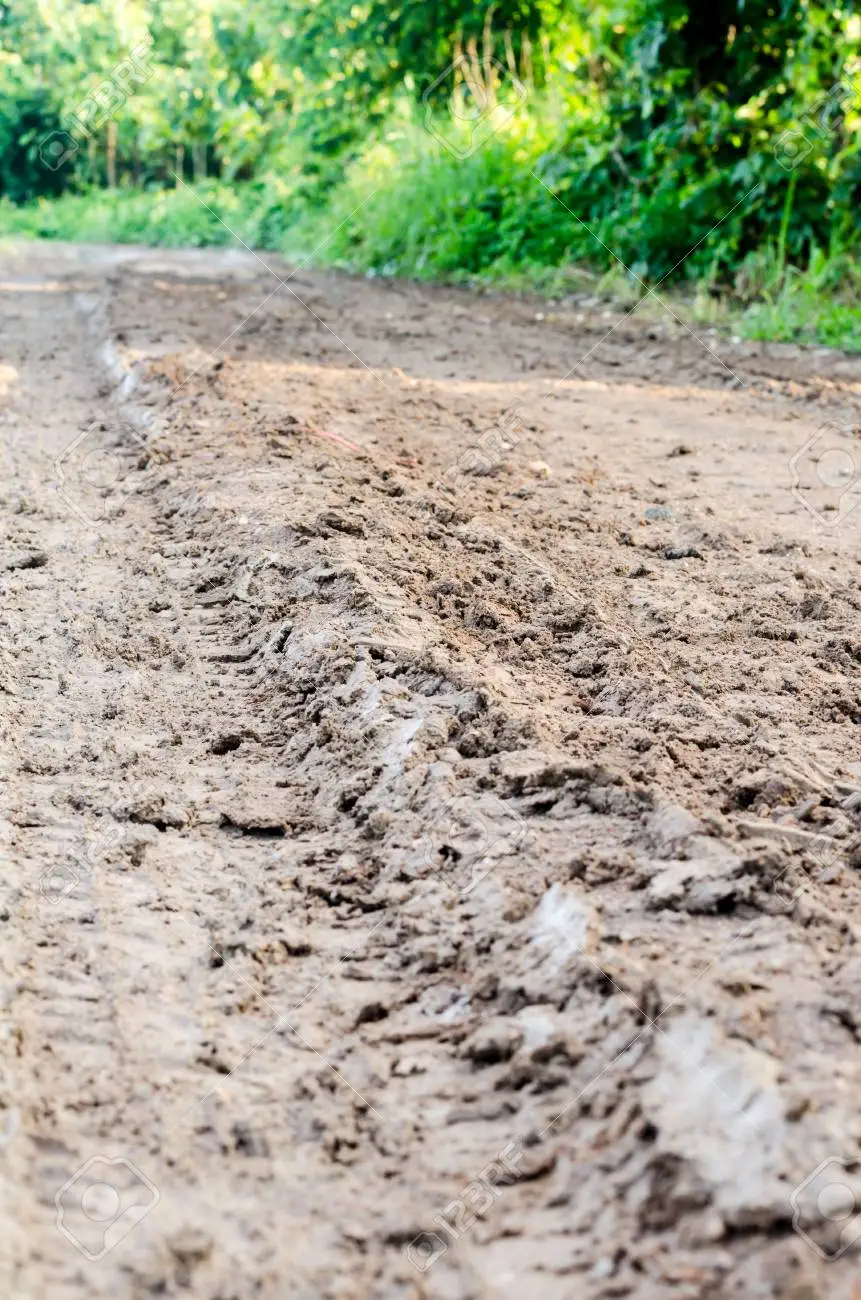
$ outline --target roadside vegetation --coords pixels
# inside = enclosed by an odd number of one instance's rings
[[[158,3],[22,0],[0,12],[0,234],[191,245],[244,243],[363,272],[632,299],[658,284],[689,297],[693,314],[753,337],[861,348],[861,4],[823,5],[800,0],[717,0],[708,6],[678,1],[499,0],[496,4],[433,0],[421,5],[349,0],[168,0]]]

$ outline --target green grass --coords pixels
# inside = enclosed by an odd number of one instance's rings
[[[337,178],[309,179],[304,160],[288,154],[261,180],[230,186],[213,181],[194,189],[92,191],[18,207],[0,200],[0,234],[96,242],[134,242],[166,246],[227,246],[240,240],[252,247],[277,250],[294,259],[311,255],[314,263],[372,274],[530,290],[556,297],[581,292],[629,307],[639,292],[633,277],[627,277],[604,247],[636,248],[659,240],[668,202],[664,193],[634,210],[624,193],[612,210],[600,210],[587,229],[532,175],[552,153],[555,113],[538,111],[533,103],[529,117],[514,119],[480,148],[460,158],[407,114],[396,116]],[[785,239],[745,258],[718,300],[707,289],[710,262],[718,256],[704,244],[695,266],[688,263],[678,286],[694,319],[722,326],[746,338],[819,344],[861,352],[861,262],[847,252],[814,250],[805,268],[786,266]],[[648,281],[648,269],[634,260],[633,272]],[[793,201],[792,185],[785,196],[787,217]],[[453,141],[463,153],[469,140]]]
[[[773,249],[760,259],[765,265],[765,273],[753,299],[744,312],[741,321],[745,337],[771,341],[819,344],[854,352],[861,350],[861,262],[850,254],[837,252],[830,255],[815,249],[805,270],[783,266],[778,251]]]
[[[260,235],[261,203],[256,187],[230,189],[209,183],[195,191],[190,189],[134,192],[130,190],[95,191],[90,194],[68,194],[52,200],[42,199],[32,205],[16,207],[7,202],[0,203],[0,235],[90,242],[139,243],[160,246],[225,246],[235,242],[233,231],[246,242],[258,244]]]

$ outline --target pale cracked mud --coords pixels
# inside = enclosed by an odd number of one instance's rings
[[[242,254],[27,245],[0,255],[2,952],[0,1294],[13,1300],[450,1300],[761,1297],[852,1300],[861,1294],[861,808],[859,591],[861,363],[832,354],[694,338],[674,321],[316,274]]]

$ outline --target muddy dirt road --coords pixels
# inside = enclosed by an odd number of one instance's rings
[[[3,881],[0,1294],[13,1300],[453,1300],[750,1297],[853,1300],[861,1294],[861,752],[861,475],[861,362],[694,336],[658,306],[624,319],[597,306],[555,306],[314,274],[250,255],[29,245],[0,253],[0,426],[3,446],[0,677]]]

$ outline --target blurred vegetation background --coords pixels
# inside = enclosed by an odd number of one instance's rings
[[[637,300],[645,286],[673,280],[690,293],[699,317],[735,311],[745,333],[861,348],[861,0],[836,5],[794,0],[621,0],[606,4],[581,0],[411,0],[150,0],[16,0],[0,4],[0,232],[180,244],[244,242],[366,272],[530,286],[555,294],[579,291]]]

